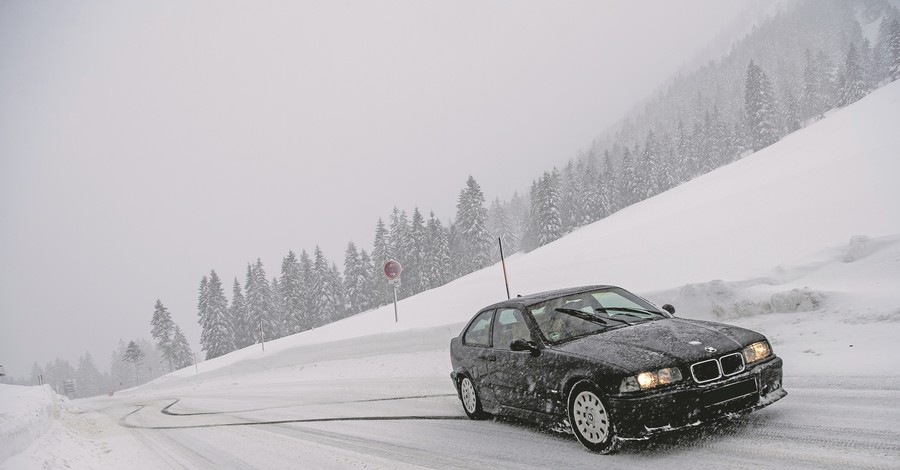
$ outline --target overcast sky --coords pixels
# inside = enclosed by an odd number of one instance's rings
[[[376,220],[393,208],[432,210],[445,221],[454,217],[456,198],[469,173],[477,178],[489,200],[525,190],[540,172],[565,161],[706,47],[751,4],[716,0],[668,1],[429,2],[417,1],[341,2],[0,2],[0,362],[11,375],[26,376],[35,360],[42,364],[61,356],[77,367],[77,357],[89,350],[104,370],[119,339],[148,338],[154,302],[161,298],[197,349],[196,297],[200,278],[215,267],[230,291],[235,275],[243,282],[247,262],[261,257],[271,279],[289,249],[311,251],[318,243],[339,266],[348,240],[370,251]]]

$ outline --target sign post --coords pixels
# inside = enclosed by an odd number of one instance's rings
[[[390,259],[383,265],[383,271],[388,280],[388,285],[393,287],[394,306],[395,316],[395,323],[399,322],[398,321],[397,296],[397,288],[400,287],[401,283],[400,275],[402,271],[402,266],[397,260]]]
[[[63,383],[64,385],[64,391],[65,395],[73,399],[77,397],[77,387],[75,379],[65,379]]]
[[[504,282],[506,287],[506,291],[508,299],[510,299],[509,287],[504,255],[502,245],[502,239],[498,236],[498,241],[500,252],[501,261],[503,270],[504,278]]]

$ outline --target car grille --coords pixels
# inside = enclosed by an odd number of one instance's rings
[[[719,360],[723,375],[728,376],[736,374],[744,370],[744,364],[742,355],[739,353],[734,353],[721,357]]]
[[[691,372],[694,379],[697,383],[703,383],[710,382],[725,376],[730,376],[741,372],[745,369],[742,355],[739,353],[733,353],[721,357],[717,359],[710,359],[698,362],[691,365]]]

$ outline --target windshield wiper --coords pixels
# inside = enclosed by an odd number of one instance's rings
[[[622,312],[639,313],[644,313],[665,316],[661,314],[661,313],[649,310],[635,308],[621,307],[599,307],[594,310],[605,313],[610,310],[615,311]],[[635,315],[631,315],[628,313],[623,314],[636,318],[640,318],[644,319],[646,317],[640,317]]]
[[[600,317],[580,310],[568,308],[556,308],[555,311],[571,315],[584,320],[592,322],[598,322],[606,326],[611,326],[608,320],[616,321],[630,325],[631,323],[621,319],[607,317],[607,318]]]

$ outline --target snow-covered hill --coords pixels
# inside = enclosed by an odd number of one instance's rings
[[[763,150],[653,198],[630,207],[530,253],[513,256],[507,263],[513,295],[575,285],[616,284],[646,295],[657,303],[672,302],[683,316],[730,319],[774,313],[818,312],[813,318],[832,313],[830,319],[855,325],[888,322],[877,331],[900,333],[900,189],[900,132],[900,82],[890,85]],[[447,339],[479,308],[505,297],[501,268],[498,264],[400,302],[398,324],[390,305],[324,327],[267,343],[265,353],[257,345],[198,365],[202,377],[292,366],[308,361],[309,345],[379,334],[352,344],[373,344],[372,353],[389,351],[392,344]],[[150,389],[195,376],[192,367],[157,380]],[[419,339],[418,333],[405,331],[448,325],[448,334]],[[766,332],[777,336],[780,325]]]
[[[507,261],[513,295],[583,284],[616,284],[640,293],[657,303],[673,303],[684,317],[722,320],[760,330],[772,340],[776,352],[785,359],[785,386],[809,390],[830,383],[832,388],[848,383],[865,390],[874,380],[890,382],[889,389],[865,396],[880,404],[895,400],[900,362],[895,345],[900,332],[900,185],[896,181],[900,175],[900,82],[896,82],[759,152],[579,230],[531,253],[516,255]],[[161,422],[171,402],[162,398],[190,397],[177,406],[197,411],[196,416],[183,415],[180,422],[206,429],[207,421],[248,420],[284,420],[286,416],[352,416],[356,413],[461,413],[449,379],[448,341],[479,308],[505,297],[501,268],[498,264],[400,302],[398,323],[390,305],[311,331],[267,343],[264,351],[257,345],[173,373],[111,399],[106,397],[74,402],[85,409],[102,410],[114,455],[119,457],[107,467],[135,463],[134,455],[146,456],[152,446],[157,458],[179,443],[188,450],[167,456],[177,463],[196,449],[181,441],[189,437],[219,453],[237,438],[225,428],[190,434],[140,432],[147,448],[123,438],[115,420],[138,427]],[[801,401],[778,423],[796,434],[821,428],[821,416],[802,406],[825,407],[832,396],[815,390],[797,393]],[[371,439],[354,436],[359,446],[340,454],[342,465],[369,464],[391,467],[402,457],[416,465],[416,449],[368,451]],[[791,459],[813,466],[823,457],[833,466],[841,462],[843,447],[824,456],[805,447],[810,443],[818,450],[819,435],[805,439]],[[885,421],[866,424],[846,413],[825,423],[837,429],[852,425],[883,438]],[[897,446],[886,442],[871,453],[866,442],[857,446],[875,467],[891,460]],[[255,465],[275,467],[291,455],[254,451]],[[0,466],[36,465],[47,460],[28,451]],[[470,432],[448,425],[431,437],[442,450],[443,433]],[[237,450],[223,461],[226,466],[243,467],[243,453]],[[306,463],[327,462],[332,456],[318,451]],[[890,419],[890,405],[868,411]],[[305,453],[309,442],[326,437],[301,434]],[[144,405],[161,408],[163,413],[137,413]],[[396,431],[415,435],[421,429],[411,424]],[[378,423],[354,428],[362,432],[377,432]],[[692,466],[698,460],[690,456],[674,466]],[[290,440],[279,449],[297,449],[298,441]],[[471,439],[458,438],[451,447],[470,444]],[[94,466],[103,459],[72,463]],[[489,463],[492,454],[477,457]],[[523,467],[531,454],[522,453]],[[34,452],[49,452],[46,444]]]

